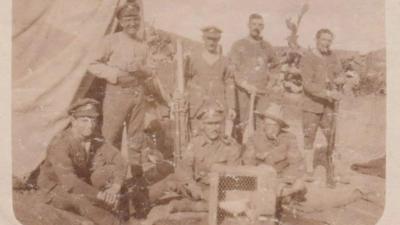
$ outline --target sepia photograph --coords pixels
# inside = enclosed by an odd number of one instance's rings
[[[15,217],[23,225],[348,225],[376,225],[384,213],[386,200],[387,79],[385,13],[385,0],[284,0],[52,0],[12,0],[11,110],[12,200]]]

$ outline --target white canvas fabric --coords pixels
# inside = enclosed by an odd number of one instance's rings
[[[116,21],[114,14],[116,7],[125,2],[120,0],[15,0],[13,10],[13,49],[12,116],[12,127],[13,175],[20,177],[26,175],[38,166],[44,157],[48,143],[54,135],[68,124],[67,110],[79,90],[82,81],[86,73],[87,66],[92,59],[94,50],[103,36],[114,29]]]

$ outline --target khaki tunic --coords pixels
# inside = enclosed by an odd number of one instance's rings
[[[72,211],[100,225],[115,225],[119,224],[119,219],[112,214],[102,203],[97,200],[97,194],[112,184],[118,184],[122,185],[126,172],[126,165],[117,149],[106,143],[101,140],[93,139],[85,145],[80,141],[72,136],[71,129],[69,127],[54,137],[48,148],[47,155],[44,161],[41,165],[37,182],[40,192],[44,193],[43,202],[62,210]]]
[[[48,147],[46,158],[40,167],[40,173],[38,179],[38,184],[39,188],[49,191],[58,186],[70,193],[84,196],[91,199],[96,199],[97,194],[101,187],[96,187],[91,184],[95,183],[100,185],[98,180],[91,179],[97,177],[102,178],[96,172],[102,170],[106,173],[111,172],[107,175],[112,175],[107,182],[109,182],[122,185],[126,174],[126,164],[117,149],[106,143],[101,140],[92,140],[90,146],[87,151],[83,143],[73,137],[70,128],[68,128],[55,136]],[[110,169],[107,172],[102,169],[105,167]],[[108,184],[104,183],[103,188]]]
[[[293,179],[299,177],[304,172],[304,168],[301,154],[297,146],[296,139],[294,135],[290,133],[285,132],[281,132],[278,136],[276,140],[271,140],[267,138],[265,133],[263,129],[258,129],[255,134],[251,137],[246,145],[246,149],[243,154],[242,158],[245,165],[253,165],[255,166],[265,164],[269,165],[275,168],[278,174],[282,178]],[[263,153],[268,153],[267,157],[260,157]]]
[[[232,139],[226,139],[228,140],[221,139],[213,143],[212,143],[204,136],[201,135],[191,140],[187,148],[183,154],[181,166],[181,171],[186,173],[187,178],[191,179],[199,183],[209,185],[209,178],[208,176],[211,171],[211,167],[215,164],[234,165],[238,165],[240,161],[241,150],[239,145]]]

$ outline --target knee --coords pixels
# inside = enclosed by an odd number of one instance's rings
[[[114,176],[113,171],[115,171],[117,170],[116,166],[112,165],[107,165],[96,169],[92,174],[91,177],[91,181],[93,186],[100,190],[103,189],[109,185],[112,184]]]

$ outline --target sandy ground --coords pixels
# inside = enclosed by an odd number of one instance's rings
[[[336,150],[338,154],[335,157],[336,174],[342,178],[342,180],[346,180],[348,184],[339,184],[335,191],[330,190],[323,187],[324,172],[322,168],[317,168],[317,174],[320,178],[322,182],[316,184],[308,185],[309,190],[308,197],[311,205],[314,209],[307,213],[302,214],[308,218],[313,218],[331,225],[369,225],[376,224],[384,211],[385,179],[360,174],[350,170],[351,164],[368,161],[385,155],[385,147],[386,107],[385,97],[381,96],[366,96],[364,97],[343,99],[341,103],[338,117]],[[295,97],[289,100],[290,104],[286,109],[286,115],[290,122],[291,127],[290,131],[296,134],[300,149],[302,150],[303,143],[301,119],[300,101]],[[317,136],[316,145],[322,146],[326,144],[325,139],[320,131]]]

